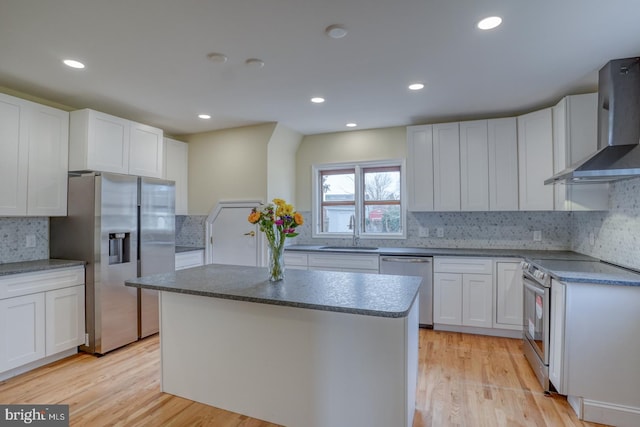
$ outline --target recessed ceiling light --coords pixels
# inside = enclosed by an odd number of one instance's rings
[[[336,39],[342,38],[346,36],[347,32],[347,31],[343,26],[337,25],[330,25],[325,29],[325,33],[330,37]]]
[[[211,117],[210,115],[206,114],[200,114],[197,116],[201,119],[210,119]]]
[[[346,127],[354,128],[352,127],[357,127],[357,124],[355,123],[348,123],[347,122]]]
[[[78,69],[82,69],[86,66],[82,63],[76,60],[69,59],[65,59],[64,61],[63,59],[63,63],[69,67]]]
[[[213,62],[222,64],[227,62],[228,58],[226,55],[219,53],[211,53],[207,55],[207,58]]]
[[[312,99],[311,97],[311,102],[314,103],[324,103],[325,101],[325,99],[321,97],[313,97]]]
[[[256,58],[250,58],[245,61],[245,65],[251,68],[254,68],[259,69],[263,67],[264,67],[265,63],[261,60]]]
[[[424,84],[420,83],[412,83],[414,84],[410,84],[408,87],[410,90],[415,91],[420,90],[424,88]]]
[[[482,30],[489,30],[497,27],[501,24],[502,20],[503,19],[497,16],[492,16],[490,17],[485,18],[478,22],[477,27]]]

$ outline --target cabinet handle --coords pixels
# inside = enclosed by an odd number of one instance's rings
[[[413,258],[393,257],[389,257],[387,258],[382,258],[382,261],[387,262],[393,262],[412,263],[431,263],[430,259],[424,258]]]

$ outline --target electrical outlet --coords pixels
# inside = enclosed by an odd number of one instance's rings
[[[32,248],[36,247],[36,236],[32,234],[28,234],[30,235],[26,235],[25,247],[28,248]]]
[[[540,230],[537,230],[533,232],[533,240],[536,241],[542,241],[542,235]]]
[[[437,237],[444,237],[444,229],[442,227],[438,227],[436,230],[437,234]]]
[[[429,237],[429,228],[427,227],[420,226],[419,229],[419,237]]]

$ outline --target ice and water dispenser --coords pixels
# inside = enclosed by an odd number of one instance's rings
[[[123,232],[121,233],[109,233],[109,264],[121,264],[130,262],[130,236],[131,232]]]

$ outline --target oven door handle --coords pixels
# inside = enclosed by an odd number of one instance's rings
[[[528,279],[525,278],[524,281],[524,286],[528,289],[537,294],[544,295],[545,293],[545,289],[539,287],[528,283]]]

